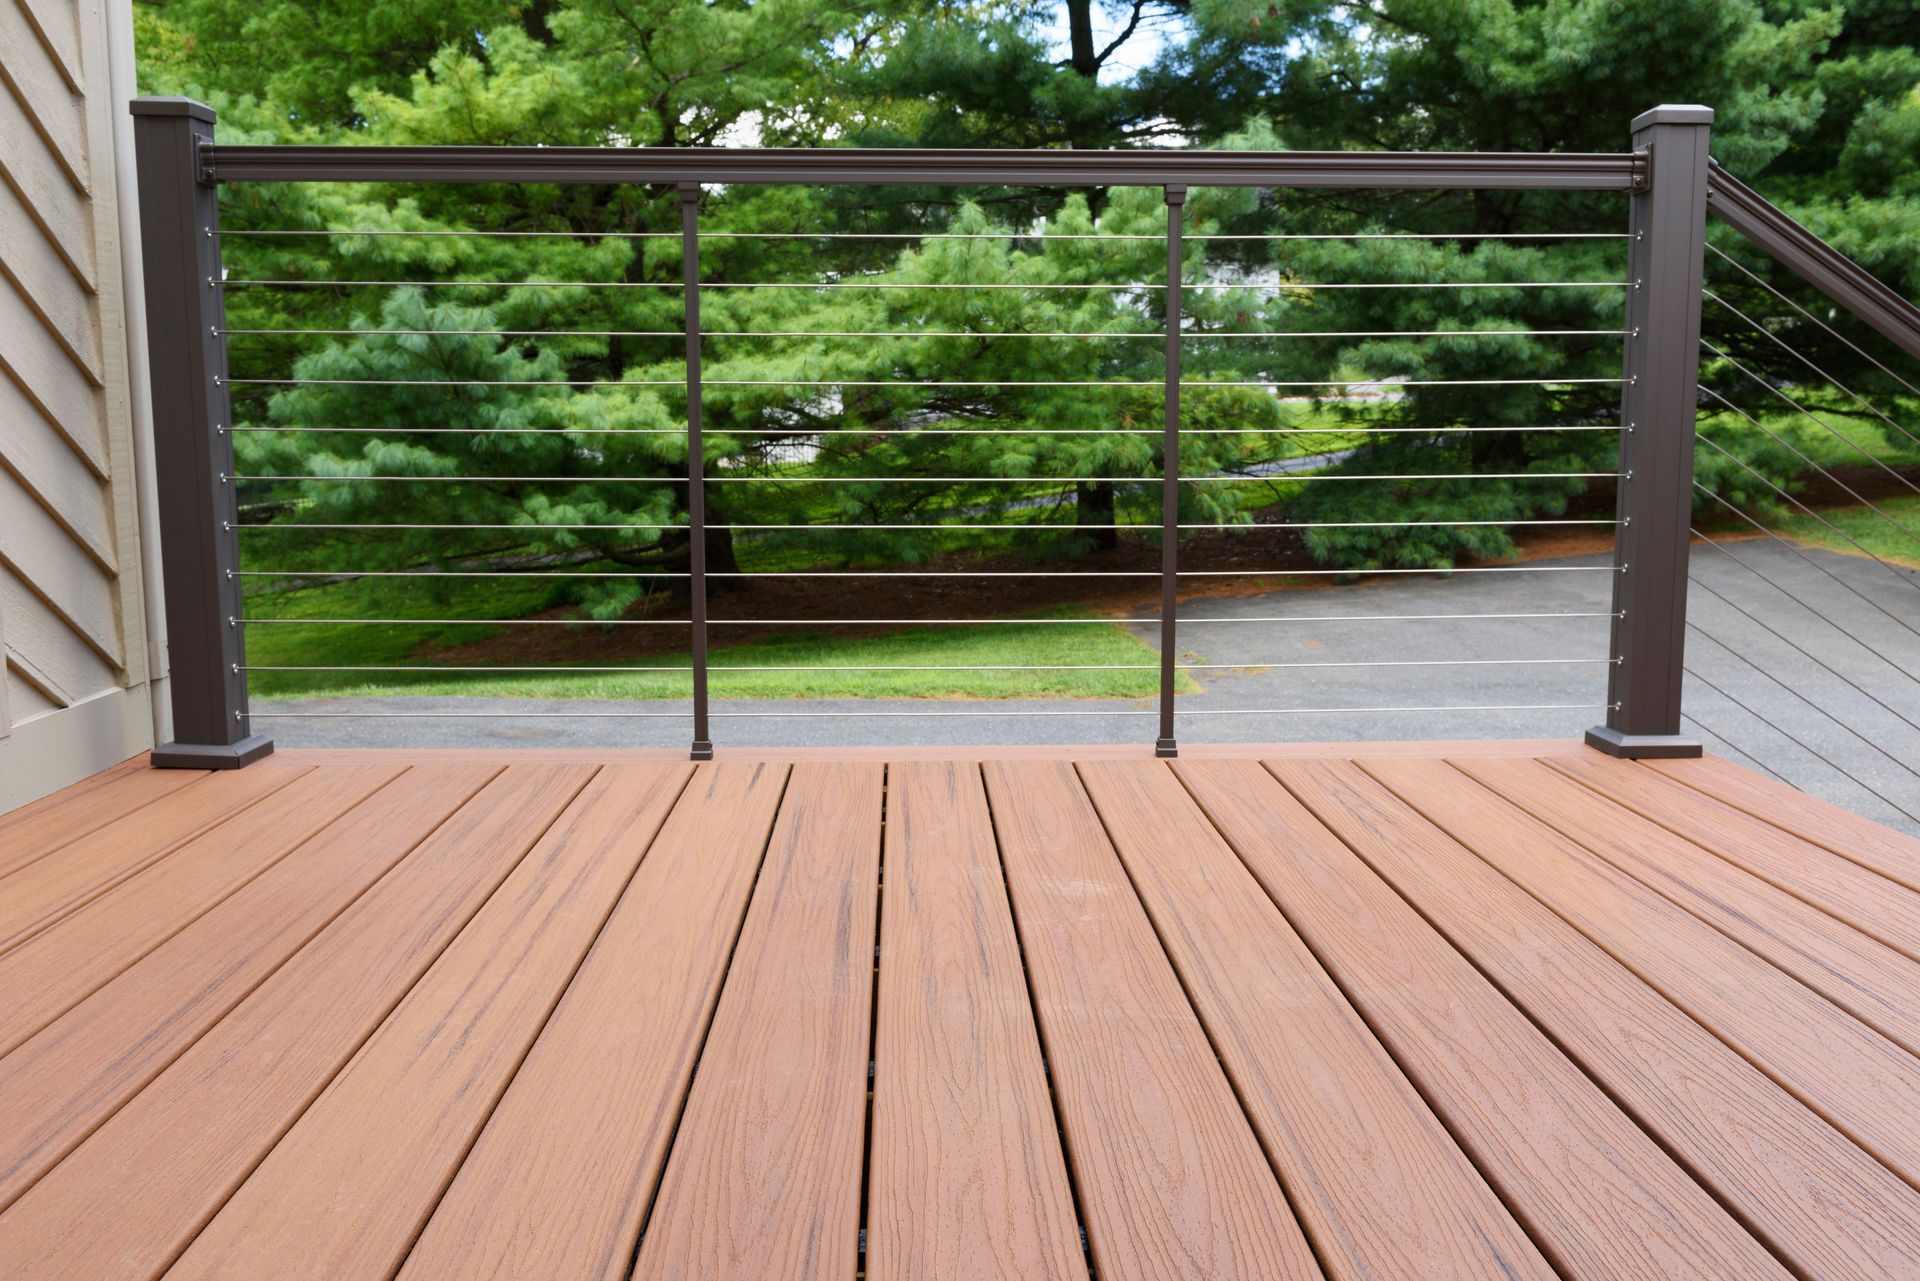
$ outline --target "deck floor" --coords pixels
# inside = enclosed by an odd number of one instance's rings
[[[1040,752],[1003,760],[765,756],[696,766],[629,755],[284,753],[241,772],[205,775],[124,766],[0,820],[0,1276],[11,1278],[1102,1278],[1916,1278],[1920,1255],[1920,844],[1718,761],[1628,765],[1586,751],[1433,745],[1363,754],[1331,748],[1162,762]]]

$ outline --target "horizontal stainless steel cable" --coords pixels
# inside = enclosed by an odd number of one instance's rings
[[[1692,534],[1755,576],[1839,635],[1864,649],[1905,679],[1920,688],[1920,674],[1909,670],[1857,635],[1842,627],[1775,579],[1716,539],[1696,529]],[[1761,619],[1720,594],[1703,581],[1696,579],[1704,589],[1797,649],[1802,648]],[[1863,695],[1876,702],[1881,701],[1862,687],[1855,686]],[[1882,704],[1888,711],[1904,720],[1905,716],[1889,706]],[[1801,649],[1812,661],[1822,661]],[[1919,731],[1920,723],[1909,722]],[[1848,679],[1834,671],[1843,680]]]
[[[470,337],[565,338],[592,337],[684,338],[684,330],[590,330],[376,329],[215,328],[215,336]],[[734,331],[702,329],[700,338],[794,338],[1027,339],[1126,339],[1165,341],[1162,332],[1042,331]],[[1432,338],[1625,336],[1629,331],[1618,329],[1503,329],[1497,330],[1293,331],[1183,331],[1182,339],[1399,338]]]
[[[989,380],[733,379],[704,377],[702,386],[833,387],[875,387],[986,388],[990,387],[1165,388],[1165,379],[1127,380]],[[433,379],[215,378],[216,385],[328,386],[561,387],[577,389],[610,389],[651,387],[684,387],[686,379],[634,380],[505,380]],[[1251,388],[1361,387],[1484,386],[1624,384],[1624,377],[1580,377],[1572,378],[1400,380],[1393,379],[1282,381],[1250,380],[1181,380],[1181,388],[1229,387]]]
[[[1858,354],[1911,393],[1920,396],[1920,387],[1916,387],[1821,319],[1814,313],[1793,300],[1755,273],[1708,241],[1706,249],[1734,267],[1756,284]]]
[[[1333,576],[1367,577],[1375,575],[1537,573],[1623,573],[1623,568],[1612,565],[1524,565],[1513,565],[1439,568],[1409,568],[1391,567],[1357,568],[1243,570],[1179,570],[1176,577],[1254,577]]]
[[[1334,241],[1383,239],[1433,241],[1471,240],[1623,240],[1633,238],[1632,232],[1536,232],[1532,233],[1468,232],[1454,233],[1377,232],[1373,233],[1321,233],[1211,234],[1184,235],[1183,240],[1209,242],[1254,241]]]
[[[970,484],[1159,484],[1162,476],[998,477],[934,476],[847,476],[825,477],[793,476],[706,476],[703,483]],[[541,483],[591,484],[596,483],[685,484],[687,478],[668,476],[570,476],[390,475],[234,474],[223,479],[239,482],[290,481],[300,482]],[[1618,478],[1618,472],[1477,473],[1411,474],[1281,473],[1261,475],[1215,475],[1178,477],[1179,483],[1301,483],[1319,481],[1496,480]]]
[[[1797,412],[1820,426],[1836,439],[1841,441],[1869,462],[1919,495],[1920,486],[1825,421],[1743,364],[1703,338],[1700,344],[1759,386],[1785,402]],[[1726,404],[1725,397],[1717,396]]]
[[[844,289],[940,291],[957,290],[1016,290],[1046,292],[1102,290],[1139,291],[1166,290],[1165,282],[1064,283],[956,282],[923,283],[838,280],[827,282],[699,282],[700,290],[783,289],[833,290]],[[562,288],[683,290],[688,286],[683,281],[563,281],[248,279],[214,280],[219,287],[346,288]],[[1244,282],[1184,283],[1187,291],[1399,289],[1472,289],[1631,288],[1632,281],[1580,281],[1426,282]]]
[[[228,571],[234,577],[297,578],[583,578],[587,579],[690,578],[690,572],[640,568],[619,571],[553,570],[497,570],[473,571],[415,570],[242,570]],[[737,579],[788,577],[821,578],[1052,578],[1160,578],[1160,571],[977,571],[708,571],[705,577]]]
[[[1870,510],[1903,535],[1920,547],[1920,536],[1836,478],[1826,469],[1819,466],[1758,421],[1735,406],[1712,388],[1702,386],[1702,390],[1746,419]],[[1798,499],[1793,497],[1757,470],[1705,435],[1696,438],[1738,463],[1780,496],[1787,499],[1884,565],[1891,566]],[[1910,581],[1906,575],[1901,575],[1903,581]]]
[[[217,228],[209,231],[208,235],[217,239],[295,237],[348,238],[378,237],[507,239],[524,238],[668,239],[679,241],[684,234],[678,231],[525,230],[488,230],[351,228],[300,229],[296,228],[252,229]],[[718,233],[702,233],[710,238]]]
[[[615,712],[593,711],[569,712],[513,711],[489,712],[413,710],[392,712],[290,712],[253,710],[249,714],[252,719],[662,719],[686,720],[690,712]],[[884,710],[777,712],[767,711],[711,710],[709,716],[716,719],[774,718],[781,719],[900,717],[928,718],[961,717],[1157,717],[1158,711],[1129,709],[1091,711],[1069,710],[1007,710],[932,710],[896,711]]]
[[[491,329],[386,329],[326,328],[215,328],[212,333],[219,337],[247,337],[258,336],[307,337],[328,336],[374,338],[385,337],[468,337],[547,338],[627,337],[638,338],[685,338],[684,330],[513,330]]]
[[[208,234],[215,238],[309,237],[516,238],[683,239],[682,231],[634,232],[584,230],[487,230],[323,229],[213,229]],[[700,230],[698,239],[909,241],[934,240],[1021,240],[1162,242],[1166,234],[1114,233],[1059,233],[1016,231],[979,233],[921,232],[748,232]],[[1404,233],[1295,233],[1182,235],[1184,241],[1265,241],[1407,239],[1429,241],[1472,240],[1535,240],[1630,239],[1631,233],[1572,232],[1498,233],[1490,232]]]
[[[622,571],[543,570],[446,571],[442,570],[323,570],[301,569],[227,570],[230,577],[297,578],[584,578],[592,579],[687,578],[690,572],[638,568]],[[1159,570],[1075,570],[1041,571],[985,570],[955,571],[855,571],[767,570],[759,571],[707,571],[708,579],[799,578],[830,578],[920,579],[931,578],[1128,578],[1157,579],[1163,576]],[[1179,577],[1276,577],[1326,575],[1358,577],[1391,574],[1592,573],[1620,573],[1615,566],[1559,566],[1513,565],[1505,566],[1444,568],[1295,569],[1251,570],[1182,570]]]
[[[453,673],[462,674],[553,674],[592,675],[604,673],[672,673],[691,674],[695,669],[688,665],[446,665],[419,666],[399,665],[276,665],[234,664],[234,671],[406,673],[419,674]],[[711,673],[794,672],[864,673],[879,672],[1090,671],[1159,671],[1159,664],[1006,664],[914,665],[736,665],[708,663],[703,669]]]
[[[849,436],[906,439],[921,436],[1049,435],[1132,435],[1163,436],[1163,427],[1045,428],[983,426],[966,428],[919,428],[795,429],[775,432],[757,428],[746,434],[723,427],[704,427],[702,436],[751,435],[758,437],[790,437],[800,442],[812,437]],[[1358,427],[1304,428],[1179,428],[1181,435],[1255,435],[1259,436],[1416,434],[1421,435],[1453,435],[1483,433],[1619,432],[1619,424],[1576,424],[1545,426]],[[568,435],[686,435],[686,428],[502,428],[268,426],[237,426],[221,430],[254,434],[447,434],[563,436]]]
[[[249,720],[278,719],[507,719],[515,720],[536,719],[668,719],[686,721],[691,713],[686,711],[664,712],[615,712],[593,711],[566,712],[514,711],[490,712],[423,711],[384,712],[374,711],[337,712],[331,711],[276,711],[254,708],[248,712]]]
[[[971,618],[749,619],[708,619],[709,627],[916,626],[1085,625],[1160,626],[1158,617],[1101,617]],[[690,619],[652,619],[360,618],[312,618],[250,617],[228,619],[230,625],[353,626],[381,625],[614,627],[619,626],[690,626]],[[1520,619],[1576,619],[1620,617],[1615,611],[1541,611],[1535,612],[1451,613],[1390,615],[1321,615],[1181,617],[1179,625],[1290,624],[1337,622],[1412,622]]]
[[[1681,716],[1682,723],[1691,723],[1706,737],[1719,742],[1747,761],[1752,766],[1764,772],[1778,781],[1793,786],[1787,779],[1738,743],[1698,719],[1695,715],[1682,711]]]
[[[1102,531],[1162,532],[1166,527],[1157,522],[1107,523],[978,523],[943,525],[920,522],[828,523],[707,523],[704,529],[743,532],[803,532],[914,531],[956,533],[988,531],[1051,532]],[[332,523],[240,524],[224,521],[222,527],[240,532],[477,530],[524,532],[646,532],[687,530],[687,523],[606,525],[602,524],[416,523]],[[1547,526],[1618,526],[1617,518],[1516,518],[1503,520],[1444,520],[1244,523],[1179,523],[1179,530],[1216,531],[1300,530],[1304,529]]]
[[[757,719],[832,719],[886,717],[940,718],[1005,717],[1158,717],[1157,709],[1065,710],[911,710],[862,709],[825,711],[765,711],[713,710],[708,714],[714,718]],[[688,712],[481,712],[413,710],[393,712],[291,712],[252,710],[253,719],[526,719],[531,718],[686,719]],[[1609,710],[1613,705],[1602,703],[1566,704],[1261,708],[1178,708],[1179,715],[1201,715],[1381,714],[1567,710]]]
[[[1765,337],[1792,356],[1816,375],[1852,398],[1858,405],[1915,444],[1920,444],[1920,437],[1881,411],[1869,401],[1820,367],[1798,350],[1737,307],[1709,289],[1703,289],[1703,295],[1742,321],[1756,333]]]
[[[1687,627],[1718,646],[1727,653],[1833,723],[1920,782],[1920,774],[1843,720],[1820,706],[1796,688],[1768,672],[1692,620],[1688,620]],[[1798,745],[1907,818],[1920,824],[1920,817],[1869,784],[1831,758],[1701,676],[1690,667],[1684,671]]]
[[[1726,596],[1696,575],[1689,575],[1693,584],[1717,600],[1792,649],[1850,688],[1914,730],[1920,733],[1920,724],[1846,675],[1769,624],[1765,620]],[[1915,678],[1903,672],[1911,680]],[[1768,579],[1770,585],[1778,586]],[[1705,537],[1696,531],[1696,536]],[[1804,607],[1804,603],[1793,599]],[[1842,630],[1841,635],[1848,635]]]
[[[693,673],[694,667],[666,665],[285,665],[233,664],[233,671],[314,672],[507,674],[518,673],[590,675],[602,673]],[[853,673],[894,672],[1117,671],[1159,672],[1159,662],[1135,664],[895,664],[807,665],[706,664],[704,671],[734,673],[771,672],[787,673],[804,672]],[[1194,663],[1181,661],[1175,665],[1184,670],[1258,670],[1296,668],[1457,667],[1619,664],[1619,658],[1547,658],[1533,659]]]
[[[1824,574],[1869,606],[1920,639],[1920,628],[1897,615],[1809,556],[1794,542],[1783,537],[1715,491],[1696,480],[1694,486],[1755,529],[1791,551],[1803,561]],[[1896,572],[1891,565],[1888,570]]]
[[[1598,703],[1403,706],[1367,707],[1229,708],[1205,708],[1176,706],[1176,715],[1275,715],[1308,714],[1375,714],[1573,710],[1613,710],[1618,704]]]

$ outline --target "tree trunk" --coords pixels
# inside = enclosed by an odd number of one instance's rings
[[[1109,551],[1118,545],[1117,530],[1111,527],[1116,523],[1114,486],[1104,483],[1083,483],[1076,486],[1076,526],[1104,526],[1087,530],[1096,548]]]
[[[1091,0],[1068,0],[1066,5],[1070,30],[1070,64],[1073,70],[1082,76],[1095,77],[1099,69],[1093,38],[1091,18]]]
[[[734,542],[734,530],[727,528],[709,528],[705,531],[706,569],[709,573],[729,573],[738,572],[739,568]],[[741,585],[741,580],[729,579],[709,580],[708,589],[710,595],[716,591],[732,590]]]

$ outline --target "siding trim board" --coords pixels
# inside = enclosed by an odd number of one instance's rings
[[[116,109],[114,50],[130,50],[130,0],[0,0],[0,223],[0,812],[132,757],[154,743],[130,366],[115,158],[131,122]]]

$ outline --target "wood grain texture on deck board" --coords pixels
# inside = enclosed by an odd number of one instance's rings
[[[1920,1047],[1920,964],[1769,882],[1734,864],[1536,761],[1488,762],[1462,760],[1456,764],[1462,771],[1749,948],[1915,1054]]]
[[[1079,1188],[1093,1262],[1102,1281],[1179,1281],[1200,1276],[1225,1281],[1315,1281],[1322,1276],[1294,1214],[1071,765],[1064,762],[987,763],[984,774],[1071,1165]]]
[[[1182,762],[1174,768],[1203,809],[1346,992],[1564,1277],[1601,1281],[1641,1278],[1788,1277],[1785,1270],[1457,951],[1259,766],[1252,762]]]
[[[0,878],[66,845],[208,776],[208,771],[150,769],[142,755],[0,817]]]
[[[297,862],[281,861],[127,969],[0,1061],[0,1209],[9,1204],[425,838],[499,771],[480,765],[429,765],[412,770],[309,840]]]
[[[340,1073],[204,1228],[166,1275],[174,1281],[260,1276],[317,1281],[390,1277],[399,1266],[615,905],[686,782],[691,764],[607,766],[592,779]]]
[[[460,1281],[480,1277],[546,1277],[617,1281],[625,1275],[662,1166],[789,773],[785,765],[720,763],[699,766],[556,1010],[400,1270],[401,1281]]]
[[[1920,893],[1849,859],[1785,831],[1738,808],[1707,797],[1659,773],[1634,764],[1592,753],[1556,762],[1554,767],[1623,807],[1652,820],[1906,955],[1920,963]]]
[[[402,772],[400,765],[318,768],[280,790],[271,806],[256,805],[196,837],[0,957],[0,1057],[6,1054],[105,982]]]
[[[268,759],[249,769],[220,772],[100,827],[45,858],[34,860],[0,880],[0,952],[6,951],[161,858],[180,845],[292,782],[312,768]]]
[[[1238,858],[1221,839],[1165,764],[1083,763],[1078,771],[1186,987],[1327,1271],[1336,1278],[1549,1278],[1554,1271]]]
[[[173,1261],[414,984],[595,772],[589,767],[512,766],[478,793],[388,876],[341,914],[0,1216],[0,1274],[29,1278],[133,1279],[155,1277]]]
[[[699,1277],[706,1281],[847,1278],[856,1267],[884,775],[880,765],[804,762],[794,767],[636,1262],[637,1281]]]
[[[1268,770],[1523,1010],[1733,1212],[1806,1276],[1874,1278],[1891,1281],[1920,1272],[1920,1194],[1539,901],[1427,820],[1353,763],[1269,761]]]
[[[1713,756],[1692,760],[1643,762],[1639,765],[1730,805],[1901,883],[1920,892],[1920,840],[1860,816],[1780,782]]]
[[[1443,761],[1364,761],[1362,767],[1436,825],[1512,879],[1720,1036],[1769,1069],[1769,1074],[1908,1180],[1920,1185],[1920,1061],[1750,951],[1532,817],[1514,808]]]
[[[990,816],[977,766],[915,761],[889,765],[885,857],[886,891],[881,919],[870,1153],[866,1274],[870,1281],[1086,1278],[1085,1261]]]

